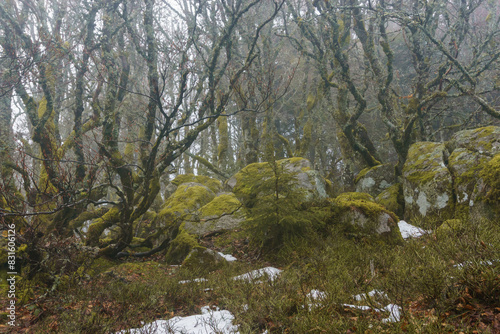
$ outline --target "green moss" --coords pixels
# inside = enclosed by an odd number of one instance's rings
[[[182,183],[177,189],[169,198],[161,212],[159,214],[159,219],[170,221],[173,221],[181,219],[193,219],[199,209],[211,201],[215,198],[214,192],[207,187],[200,184],[192,183]]]
[[[220,216],[224,214],[229,214],[233,213],[243,206],[233,193],[229,193],[227,194],[222,194],[213,199],[211,202],[204,206],[200,210],[200,217],[215,216]]]
[[[403,169],[403,174],[407,180],[413,183],[424,184],[435,179],[440,171],[445,167],[441,165],[443,162],[443,157],[444,145],[439,143],[431,142],[419,142],[412,145],[410,148],[406,162]]]
[[[401,184],[395,184],[381,192],[376,198],[376,202],[381,205],[390,211],[395,213],[397,216],[402,217],[403,213],[404,203],[403,190]]]
[[[253,207],[256,198],[258,194],[256,191],[256,185],[262,182],[264,178],[273,176],[273,172],[270,164],[266,162],[261,163],[256,163],[250,164],[244,168],[234,176],[235,184],[233,191],[236,195],[246,207]],[[294,157],[292,158],[284,159],[276,161],[276,162],[280,169],[289,174],[307,172],[311,171],[309,160],[299,157]],[[310,182],[314,185],[314,181]],[[314,178],[309,177],[310,180]]]
[[[488,162],[480,173],[480,177],[483,178],[485,184],[487,188],[487,191],[483,198],[486,202],[495,206],[498,213],[500,213],[500,153],[498,153]]]
[[[367,167],[360,171],[355,178],[354,182],[355,184],[359,182],[359,180],[365,176],[371,169],[376,167],[374,167]]]
[[[236,195],[241,200],[244,205],[248,207],[252,207],[256,196],[254,188],[255,185],[258,184],[262,176],[263,175],[268,175],[271,169],[267,163],[254,163],[250,164],[244,168],[234,176],[236,183],[233,189],[233,191]]]
[[[375,201],[372,196],[367,193],[357,192],[347,192],[340,194],[336,199],[336,201],[344,202],[347,201],[354,201],[358,200],[370,202],[375,202]]]
[[[166,259],[167,263],[172,264],[181,264],[193,248],[200,246],[194,236],[189,234],[184,228],[184,224],[182,224],[176,237],[171,243],[166,255]]]
[[[325,184],[326,192],[329,197],[333,197],[335,194],[335,190],[332,181],[325,179]]]
[[[100,218],[96,220],[97,221],[90,225],[87,234],[87,245],[97,245],[98,242],[101,235],[105,229],[110,227],[114,225],[119,220],[120,212],[119,208],[115,206],[112,208]]]
[[[191,271],[195,271],[201,274],[210,273],[208,272],[214,271],[222,267],[226,262],[225,260],[213,251],[201,246],[195,246],[191,251],[182,263],[183,268]]]
[[[466,227],[466,225],[462,220],[458,219],[449,219],[444,222],[438,227],[436,231],[436,235],[439,237],[443,237],[447,235],[453,234],[456,235],[465,231]]]
[[[185,174],[179,175],[174,179],[170,182],[177,186],[179,186],[184,183],[193,182],[203,184],[215,193],[219,192],[222,188],[222,183],[218,180],[203,175]]]
[[[396,227],[396,223],[399,219],[395,214],[382,206],[374,202],[373,198],[369,194],[363,193],[343,193],[333,200],[331,200],[332,204],[332,214],[331,221],[335,222],[342,221],[345,214],[352,213],[355,218],[357,212],[368,218],[363,223],[353,222],[349,222],[345,227],[347,233],[353,235],[361,236],[377,240],[381,239],[390,244],[400,244],[403,240],[399,231]],[[384,232],[380,235],[377,231],[381,222],[379,220],[382,214],[387,214],[391,218],[388,220],[390,232]]]
[[[478,159],[471,160],[470,155],[475,153],[468,151],[464,149],[457,149],[450,155],[449,160],[450,168],[454,169],[453,167],[456,165],[466,165],[466,171],[460,174],[454,173],[454,181],[456,185],[464,185],[470,183],[475,183],[477,179],[478,172],[484,168],[484,164],[489,160],[483,156],[479,156]]]
[[[113,267],[117,266],[119,263],[104,257],[100,257],[100,258],[95,259],[92,263],[88,269],[84,266],[79,267],[77,271],[77,274],[84,275],[82,274],[87,274],[92,277],[96,275],[106,271]]]
[[[498,136],[495,134],[499,132],[499,128],[495,126],[487,126],[489,127],[484,127],[471,130],[471,139],[472,137],[477,149],[488,151],[492,150],[492,141]],[[488,137],[490,137],[490,140],[483,140]]]
[[[287,165],[293,165],[297,167],[301,165],[301,164],[305,164],[310,165],[310,164],[307,159],[300,157],[294,157],[290,158],[279,160],[277,162],[280,166],[284,164]],[[305,166],[301,168],[301,171],[305,172],[311,170],[311,168],[307,166]]]

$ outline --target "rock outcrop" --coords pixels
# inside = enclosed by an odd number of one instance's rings
[[[245,213],[241,203],[233,193],[221,193],[210,202],[201,208],[198,215],[199,220],[186,222],[185,227],[189,232],[198,235],[203,235],[211,232],[231,230],[240,227],[241,223],[245,220]]]
[[[410,147],[407,159],[403,169],[403,189],[405,205],[405,220],[411,221],[416,224],[425,220],[439,219],[443,221],[453,217],[454,209],[454,192],[452,176],[445,163],[446,151],[444,144],[431,142],[419,142],[414,144]]]
[[[394,213],[386,209],[382,206],[376,203],[372,196],[366,193],[359,193],[344,193],[332,200],[332,206],[334,218],[337,222],[345,225],[347,233],[356,237],[363,237],[382,240],[391,244],[400,244],[403,240],[397,224],[398,219]]]
[[[469,214],[472,219],[479,220],[483,218],[490,219],[499,218],[498,213],[495,209],[500,205],[498,198],[498,194],[500,187],[499,181],[500,171],[500,165],[498,160],[500,160],[500,127],[491,126],[476,129],[457,132],[446,145],[450,153],[448,165],[453,177],[458,211],[462,214]]]
[[[378,196],[382,192],[392,186],[396,181],[393,164],[387,163],[389,164],[383,164],[373,167],[363,169],[357,176],[355,180],[356,186],[356,192],[362,192],[367,193],[374,197]]]
[[[408,157],[403,170],[403,185],[405,205],[405,218],[418,224],[421,220],[443,222],[449,219],[466,217],[475,221],[486,219],[494,220],[500,218],[500,181],[500,127],[491,126],[470,130],[459,131],[446,144],[427,142],[416,143],[410,147]]]

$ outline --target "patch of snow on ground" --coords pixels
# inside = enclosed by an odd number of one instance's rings
[[[388,304],[384,309],[390,313],[389,317],[382,320],[382,322],[399,322],[401,318],[401,312],[402,310],[400,306],[393,304]]]
[[[400,306],[394,304],[390,304],[383,308],[379,309],[370,307],[370,306],[361,305],[343,304],[343,306],[359,309],[365,311],[373,309],[376,312],[382,312],[384,311],[389,312],[389,317],[381,320],[383,321],[381,322],[399,322],[401,318],[401,307],[398,307]]]
[[[311,290],[307,296],[307,297],[311,299],[311,300],[324,299],[326,298],[326,293],[319,290],[314,289],[312,290]]]
[[[177,283],[182,284],[184,284],[196,282],[198,283],[201,282],[207,282],[208,280],[204,278],[197,278],[193,280],[182,280]]]
[[[463,268],[471,265],[475,263],[474,262],[468,261],[469,262],[461,263],[457,264],[452,267],[454,267]],[[489,260],[487,261],[482,261],[477,264],[482,265],[489,266],[493,265],[493,262],[497,262],[499,260],[495,260],[491,261]]]
[[[184,317],[174,317],[168,320],[158,320],[152,323],[146,325],[139,329],[132,329],[128,332],[132,334],[148,333],[155,334],[171,334],[175,333],[196,334],[238,334],[238,326],[231,324],[235,317],[232,313],[226,310],[211,310],[209,306],[206,306],[201,309],[202,314]],[[119,333],[127,333],[126,331],[122,331]]]
[[[279,269],[272,267],[267,267],[249,272],[232,278],[235,280],[240,280],[253,281],[253,280],[264,276],[267,275],[270,281],[274,281],[279,275],[282,271]]]
[[[236,258],[230,254],[223,254],[222,252],[218,252],[218,254],[222,256],[222,257],[226,259],[226,261],[231,262],[235,261],[238,259]]]
[[[357,301],[367,300],[368,299],[375,296],[381,298],[387,298],[387,295],[382,291],[377,290],[373,290],[365,294],[359,294],[352,297]]]
[[[411,237],[417,238],[425,234],[431,233],[429,232],[431,231],[426,231],[422,229],[412,225],[402,220],[398,222],[398,224],[401,234],[404,239],[407,239]]]

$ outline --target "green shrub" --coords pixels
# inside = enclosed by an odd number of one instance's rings
[[[277,253],[281,250],[290,251],[297,248],[305,241],[313,239],[316,233],[316,229],[323,224],[319,213],[312,208],[310,203],[306,204],[301,202],[305,197],[305,190],[299,187],[296,174],[284,169],[283,165],[270,161],[270,169],[265,169],[259,182],[253,185],[252,192],[258,194],[253,207],[248,209],[249,214],[245,225],[252,243],[266,254]]]

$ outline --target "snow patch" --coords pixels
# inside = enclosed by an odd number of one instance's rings
[[[230,262],[237,261],[237,258],[236,258],[230,254],[224,254],[220,252],[217,253],[222,256],[226,261]]]
[[[382,319],[382,322],[386,323],[387,322],[399,322],[401,318],[401,307],[395,304],[390,304],[385,307],[380,309],[369,307],[370,306],[361,305],[343,304],[343,306],[354,308],[366,311],[369,310],[373,309],[373,311],[378,312],[389,312],[389,317],[387,318]]]
[[[308,298],[312,300],[325,299],[326,297],[326,293],[316,289],[312,289],[307,296]]]
[[[270,281],[274,281],[279,275],[282,271],[282,270],[272,267],[267,267],[249,272],[232,278],[235,280],[245,280],[250,282],[256,279],[264,276],[267,275]]]
[[[128,331],[122,331],[118,333],[128,333],[135,334],[146,333],[159,334],[178,333],[201,334],[238,334],[238,326],[231,324],[235,317],[232,313],[226,310],[212,310],[209,306],[201,307],[201,315],[196,315],[184,317],[174,317],[168,320],[157,320],[138,329],[132,329]]]
[[[400,232],[403,238],[406,239],[411,238],[409,237],[417,238],[425,234],[427,234],[431,233],[431,231],[427,231],[412,225],[402,220],[398,222],[398,226],[400,230]]]
[[[360,294],[353,296],[354,299],[358,301],[366,300],[373,297],[386,298],[387,298],[387,294],[386,296],[385,292],[378,290],[373,290],[365,294]]]
[[[193,280],[182,280],[178,282],[180,284],[184,284],[196,282],[196,283],[203,282],[207,282],[208,280],[204,278],[197,278]]]

